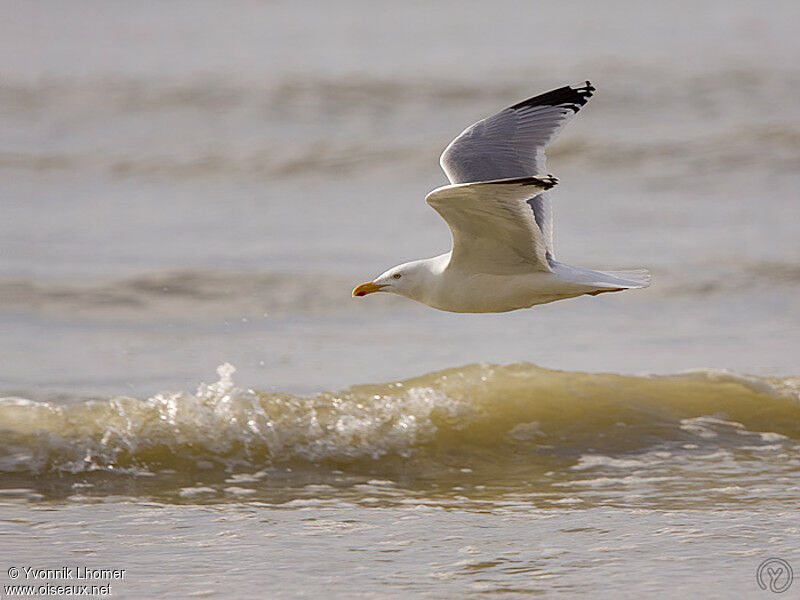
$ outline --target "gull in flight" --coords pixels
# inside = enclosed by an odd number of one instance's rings
[[[444,254],[395,266],[369,282],[358,285],[352,295],[357,298],[378,291],[397,294],[444,311],[471,313],[505,312],[573,297],[648,287],[650,276],[648,270],[596,271],[557,262],[554,257],[552,211],[549,191],[558,181],[546,174],[544,148],[592,95],[595,89],[587,80],[583,85],[562,87],[523,101],[470,126],[450,143],[441,156],[440,163],[451,184],[428,193],[426,201],[448,224],[452,237],[452,249]]]

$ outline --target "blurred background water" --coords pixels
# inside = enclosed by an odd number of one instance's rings
[[[480,527],[509,518],[506,509],[584,524],[581,535],[601,548],[626,525],[618,510],[666,510],[682,495],[700,494],[705,535],[679,533],[693,517],[650,517],[632,524],[630,547],[616,547],[615,568],[581,571],[594,558],[569,549],[526,559],[524,568],[490,558],[451,568],[398,562],[410,577],[385,576],[377,562],[351,581],[379,597],[441,589],[440,596],[540,591],[574,597],[602,571],[612,597],[660,590],[682,564],[691,595],[730,597],[731,570],[711,575],[729,556],[742,561],[740,597],[751,597],[758,552],[791,545],[772,526],[797,505],[796,409],[796,378],[800,353],[800,202],[799,5],[734,2],[442,2],[374,3],[362,2],[4,2],[0,31],[0,330],[0,427],[6,435],[0,464],[15,520],[4,538],[9,549],[35,531],[34,510],[48,510],[59,533],[78,510],[87,523],[98,498],[119,518],[139,514],[142,502],[207,503],[183,514],[203,532],[209,515],[246,514],[260,524],[264,509],[296,502],[325,522],[324,511],[356,511],[327,521],[383,527],[373,497],[389,503],[402,536],[402,503],[464,512],[457,552],[498,541]],[[466,125],[531,95],[589,78],[599,91],[549,149],[549,169],[562,180],[554,193],[557,258],[597,269],[650,268],[655,282],[645,291],[577,299],[503,315],[459,315],[439,312],[393,297],[350,298],[351,287],[404,260],[438,254],[449,246],[448,228],[424,202],[425,193],[445,182],[437,156]],[[573,372],[660,373],[712,367],[761,378],[730,377],[755,395],[735,419],[725,410],[734,388],[701,388],[695,408],[666,409],[682,391],[638,387],[649,379],[593,379],[604,402],[657,397],[658,416],[634,434],[639,463],[614,463],[626,449],[599,446],[591,424],[603,413],[569,404],[578,432],[564,433],[545,416],[497,408],[498,437],[516,431],[536,448],[527,471],[491,456],[509,451],[502,444],[472,465],[469,438],[447,438],[451,400],[462,410],[509,398],[536,404],[561,393],[516,388],[507,396],[503,381],[560,381],[554,372],[521,366],[523,374],[466,365],[520,362]],[[322,429],[360,418],[352,438],[320,438],[303,411],[310,394],[343,399],[333,391],[358,383],[394,382],[451,367],[468,382],[453,396],[430,374],[417,383],[426,401],[340,415]],[[634,466],[648,473],[664,444],[699,444],[710,458],[689,490],[624,478]],[[255,405],[269,412],[273,393],[299,441],[284,465],[262,429],[229,431],[228,398],[249,424]],[[629,498],[558,494],[547,472],[566,485],[584,470],[634,489]],[[303,588],[291,569],[319,558],[298,548],[286,572],[269,580],[288,596],[316,595],[337,577],[324,569]],[[484,470],[470,486],[497,486],[482,518],[471,512],[478,487],[458,490],[450,475],[463,469]],[[714,536],[720,510],[735,511],[753,529],[736,543]],[[624,563],[642,561],[641,551],[674,557],[628,588]],[[684,476],[696,448],[669,447],[668,478]],[[237,367],[234,383],[189,393],[227,361]],[[381,543],[341,535],[350,525],[331,525],[331,552]],[[383,445],[383,423],[394,429],[413,417],[421,428],[394,445]],[[287,539],[283,511],[272,516],[285,531],[257,551],[267,561]],[[175,417],[194,401],[210,430],[182,431],[197,416]],[[735,456],[729,482],[719,483],[718,450]],[[120,552],[138,548],[134,529],[122,530],[113,545]],[[198,590],[224,596],[232,591],[196,574]],[[140,577],[126,592],[159,597]],[[579,502],[558,505],[533,501],[536,494]],[[332,454],[308,455],[297,449],[322,444]],[[590,528],[606,517],[615,523],[600,534]],[[168,423],[166,432],[148,430],[150,418]],[[128,477],[105,479],[114,468],[133,469]],[[516,525],[530,541],[546,533]],[[489,393],[477,382],[500,373]],[[388,501],[381,480],[401,489]],[[738,425],[761,441],[749,448]],[[646,542],[656,521],[666,534]],[[139,573],[155,573],[157,563],[140,563]],[[450,449],[430,458],[429,443]],[[419,454],[423,468],[402,462]],[[64,552],[80,545],[69,533]],[[746,515],[769,515],[755,526]],[[508,487],[516,473],[528,483]],[[132,407],[108,399],[135,398]],[[211,463],[204,476],[191,469]],[[140,483],[155,473],[157,486]]]

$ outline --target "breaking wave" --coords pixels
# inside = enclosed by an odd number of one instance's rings
[[[523,458],[527,461],[556,457],[584,463],[598,457],[641,455],[672,443],[691,447],[712,443],[715,448],[755,447],[783,440],[792,444],[800,437],[800,378],[761,378],[714,370],[698,370],[670,376],[630,376],[554,371],[528,364],[472,365],[387,384],[358,386],[308,397],[236,388],[232,378],[234,367],[221,365],[217,383],[200,385],[196,392],[163,392],[148,398],[75,399],[53,402],[16,397],[0,398],[0,472],[32,475],[46,473],[78,474],[97,471],[148,472],[189,469],[254,470],[277,465],[308,464],[337,469],[360,465],[379,470],[382,464],[412,463],[509,466]]]

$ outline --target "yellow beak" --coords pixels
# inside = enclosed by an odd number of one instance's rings
[[[374,284],[374,282],[366,282],[368,283],[363,283],[354,288],[352,295],[354,297],[361,297],[371,293],[377,292],[381,290],[382,288],[387,287],[385,284]]]

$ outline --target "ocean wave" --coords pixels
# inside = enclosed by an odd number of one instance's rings
[[[451,75],[434,77],[397,73],[387,77],[352,74],[333,78],[322,75],[285,73],[269,80],[214,77],[173,78],[104,76],[100,77],[43,77],[35,81],[6,79],[0,86],[0,104],[21,115],[61,114],[66,111],[89,115],[101,107],[105,114],[184,109],[227,111],[247,107],[262,113],[281,110],[295,115],[336,117],[348,112],[362,117],[410,110],[417,104],[424,107],[448,105],[460,109],[475,104],[489,105],[493,108],[514,98],[524,98],[536,92],[531,86],[558,85],[552,74],[515,72],[498,74],[489,86],[484,79]],[[800,82],[798,72],[764,64],[759,70],[725,67],[702,73],[662,67],[657,78],[653,78],[652,68],[615,63],[593,64],[586,69],[595,77],[608,101],[593,110],[618,111],[635,109],[638,116],[643,106],[652,109],[687,104],[696,107],[691,113],[708,115],[708,110],[736,106],[752,112],[751,102],[758,101],[770,108],[782,106],[789,110],[780,94],[793,91]],[[648,86],[640,85],[647,78]]]
[[[447,142],[468,122],[532,93],[530,80],[482,82],[446,79],[288,78],[268,84],[218,80],[162,81],[146,79],[45,80],[34,83],[6,83],[0,87],[0,105],[6,110],[15,142],[0,149],[0,167],[34,171],[98,170],[116,176],[165,176],[179,178],[220,175],[233,175],[260,178],[291,178],[316,173],[342,173],[386,166],[403,170],[428,168]],[[602,170],[623,165],[627,170],[651,165],[662,173],[673,167],[700,172],[760,167],[770,170],[792,169],[800,159],[800,129],[791,113],[776,121],[771,115],[785,113],[787,107],[775,100],[791,95],[798,83],[794,74],[726,71],[699,77],[668,73],[651,86],[635,85],[642,73],[605,77],[605,99],[591,105],[596,117],[583,123],[579,142],[568,134],[551,148],[550,156],[566,164],[573,160]],[[61,134],[44,148],[39,139],[50,129]]]
[[[161,176],[178,178],[205,177],[219,175],[233,175],[256,178],[292,177],[317,173],[339,173],[383,165],[403,164],[407,169],[409,162],[419,161],[420,152],[427,149],[414,145],[393,145],[327,142],[316,138],[304,145],[294,141],[278,147],[265,140],[266,147],[243,151],[232,149],[228,151],[198,149],[154,156],[146,153],[120,154],[118,150],[109,152],[66,149],[29,152],[0,152],[0,168],[18,169],[38,172],[47,171],[96,170],[118,177]],[[436,156],[436,149],[430,145],[428,154]]]
[[[244,148],[221,144],[213,149],[203,146],[153,154],[151,149],[127,152],[118,148],[106,151],[76,148],[0,151],[0,168],[40,171],[96,170],[120,177],[163,176],[178,178],[206,177],[219,175],[274,179],[299,177],[314,174],[349,173],[384,167],[404,171],[429,169],[431,158],[437,158],[448,139],[446,135],[440,139],[429,138],[416,140],[370,137],[332,140],[324,136],[306,140],[297,138],[280,142],[264,138],[262,146]],[[731,126],[727,131],[702,133],[680,141],[653,138],[636,140],[609,139],[606,133],[585,132],[581,141],[558,142],[547,154],[564,165],[574,164],[595,169],[610,169],[622,167],[627,170],[654,167],[656,181],[659,175],[667,179],[674,171],[710,174],[744,168],[762,168],[774,173],[794,169],[800,160],[800,126],[761,124],[747,127]]]
[[[24,475],[108,472],[150,473],[215,469],[225,472],[256,472],[269,466],[316,465],[329,469],[364,468],[374,473],[402,468],[407,473],[453,468],[512,468],[520,463],[561,460],[582,470],[592,461],[646,461],[677,449],[707,447],[728,452],[786,444],[795,446],[800,437],[800,378],[764,378],[714,370],[698,370],[670,376],[630,376],[553,371],[522,363],[504,366],[473,365],[380,385],[364,385],[308,397],[236,388],[231,365],[221,365],[217,383],[200,385],[196,392],[163,392],[148,398],[74,399],[58,402],[16,397],[0,398],[0,473]]]
[[[794,262],[772,261],[750,261],[743,259],[736,259],[724,264],[706,260],[698,264],[697,268],[687,269],[685,264],[682,269],[666,268],[657,274],[659,286],[655,293],[672,297],[677,296],[699,297],[717,294],[744,294],[755,291],[762,294],[765,289],[791,288],[800,285],[800,265]]]
[[[501,82],[489,87],[474,82],[443,79],[406,79],[361,78],[337,79],[289,76],[269,83],[248,83],[221,79],[167,80],[124,78],[81,79],[52,78],[33,82],[5,82],[0,88],[0,103],[24,113],[34,113],[50,108],[86,111],[90,103],[121,114],[137,111],[154,111],[179,108],[230,110],[244,106],[262,109],[275,109],[329,114],[345,111],[363,113],[364,108],[379,105],[391,111],[412,102],[436,103],[449,102],[464,102],[479,99],[501,99],[529,92],[527,84]]]
[[[292,314],[315,315],[355,312],[393,311],[405,303],[397,297],[388,297],[381,303],[354,303],[350,295],[355,281],[331,275],[275,272],[238,272],[181,270],[144,273],[114,280],[36,281],[22,279],[0,280],[0,308],[8,311],[32,313],[58,318],[137,319],[145,314],[151,317],[172,318],[196,318],[219,317],[254,318],[271,317]]]
[[[259,318],[302,314],[311,316],[353,314],[400,311],[410,306],[407,300],[388,295],[379,302],[354,303],[349,294],[356,280],[327,273],[248,272],[206,270],[148,271],[117,279],[86,279],[55,281],[35,281],[27,279],[0,279],[0,310],[42,315],[57,318],[138,319],[143,316],[165,318],[202,318],[206,317]],[[794,264],[774,261],[738,262],[731,264],[705,262],[698,268],[680,270],[662,268],[654,273],[658,284],[648,291],[649,298],[702,297],[717,294],[744,294],[751,290],[795,288],[800,285],[800,267]]]

